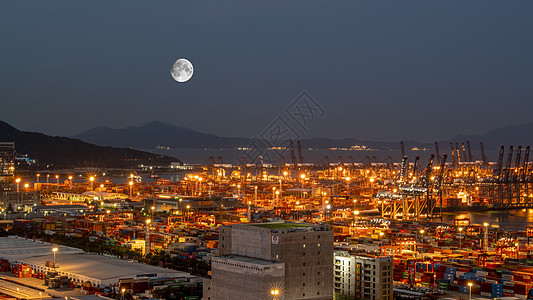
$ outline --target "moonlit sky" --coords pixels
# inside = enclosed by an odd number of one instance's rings
[[[143,124],[156,120],[219,135],[254,137],[268,125],[300,91],[307,90],[327,111],[325,118],[312,123],[307,137],[350,137],[362,139],[397,141],[404,138],[425,141],[450,138],[458,134],[479,134],[494,128],[533,121],[533,1],[397,1],[174,1],[129,1],[3,1],[0,5],[0,119],[22,130],[37,131],[53,135],[73,135],[100,125],[118,128]],[[181,56],[194,63],[194,77],[186,83],[176,83],[170,75],[171,65]]]

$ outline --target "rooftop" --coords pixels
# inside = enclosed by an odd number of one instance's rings
[[[58,248],[55,259],[59,266],[57,270],[60,271],[82,275],[104,281],[117,281],[121,278],[125,278],[138,277],[147,274],[157,274],[156,277],[162,278],[167,277],[172,278],[183,277],[188,278],[193,276],[188,273],[129,261],[117,258],[94,254],[86,254],[80,249],[47,243],[16,237],[0,237],[0,258],[6,258],[12,262],[17,261],[25,263],[44,266],[47,261],[53,261],[54,259],[52,248],[56,247]]]
[[[271,265],[282,264],[282,263],[259,259],[247,257],[236,255],[228,255],[224,256],[215,257],[212,259],[221,260],[231,260],[248,263],[251,263],[259,265]]]
[[[313,225],[304,223],[295,223],[277,222],[274,222],[270,223],[264,223],[250,224],[251,226],[255,226],[270,229],[281,229],[298,228],[309,227],[313,227]]]
[[[35,256],[52,255],[52,249],[57,246],[58,250],[58,253],[67,253],[71,254],[76,253],[80,253],[84,252],[80,249],[64,246],[47,243],[46,242],[36,241],[29,239],[14,237],[0,237],[0,258],[4,258],[11,261]]]
[[[56,260],[59,266],[56,270],[70,273],[79,274],[96,279],[108,281],[117,281],[122,278],[138,277],[144,274],[157,274],[158,278],[169,277],[195,277],[188,273],[129,261],[95,254],[63,254],[58,251],[56,255]],[[53,261],[53,255],[47,255],[45,256],[33,257],[24,259],[24,262],[39,265],[44,265],[45,261]]]

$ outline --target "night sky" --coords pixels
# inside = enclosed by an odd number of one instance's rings
[[[350,137],[362,139],[397,141],[403,139],[426,141],[450,138],[457,134],[479,134],[494,128],[533,121],[533,1],[248,1],[3,1],[0,5],[0,119],[20,129],[56,135],[73,135],[100,125],[121,128],[157,120],[223,136],[256,137],[304,89],[326,110],[325,117],[310,124],[308,137]],[[194,78],[185,83],[176,83],[170,75],[170,67],[180,56],[189,59],[195,66]]]

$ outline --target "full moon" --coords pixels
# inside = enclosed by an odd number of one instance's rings
[[[194,72],[194,69],[192,63],[188,60],[183,58],[179,58],[173,65],[171,69],[171,76],[178,82],[185,82],[189,80],[192,76]]]

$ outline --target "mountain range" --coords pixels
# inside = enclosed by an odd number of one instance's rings
[[[258,139],[235,137],[223,137],[211,134],[199,132],[188,128],[172,125],[158,121],[154,121],[142,126],[132,126],[120,129],[116,129],[102,126],[88,130],[73,137],[96,145],[148,149],[160,146],[180,149],[227,148],[247,147],[254,142],[258,142]],[[481,135],[457,135],[449,140],[439,141],[443,148],[451,141],[465,142],[469,139],[474,148],[482,141],[487,149],[495,149],[501,145],[526,145],[533,142],[533,122],[521,125],[514,125],[491,130]],[[352,138],[339,139],[323,138],[301,139],[302,144],[307,148],[322,149],[337,147],[350,147],[354,145],[364,146],[381,149],[400,149],[399,141],[382,142],[378,141],[365,141]],[[426,148],[432,148],[434,143],[426,143],[413,140],[404,141],[407,148],[417,147]]]
[[[0,120],[0,142],[15,142],[16,152],[20,154],[26,154],[31,158],[37,159],[38,167],[61,168],[86,167],[128,168],[140,165],[138,164],[161,165],[168,165],[173,161],[179,161],[175,158],[137,150],[95,145],[76,139],[64,137],[50,136],[41,133],[21,131]]]

